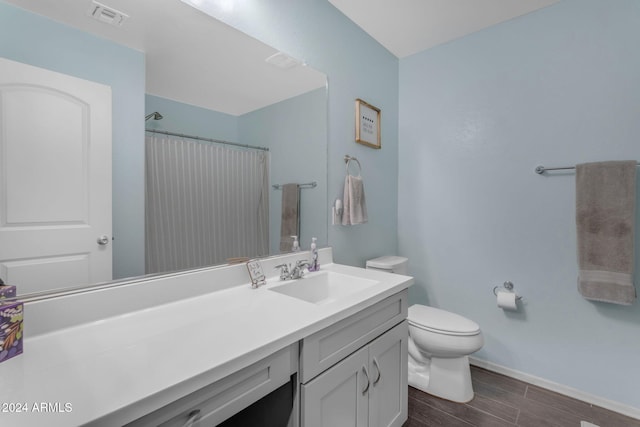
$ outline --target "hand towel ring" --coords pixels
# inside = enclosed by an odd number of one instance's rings
[[[349,155],[345,155],[344,160],[346,164],[346,169],[347,175],[350,175],[349,170],[349,166],[351,161],[355,161],[358,167],[358,175],[356,176],[360,176],[361,174],[361,166],[357,158],[353,157]]]

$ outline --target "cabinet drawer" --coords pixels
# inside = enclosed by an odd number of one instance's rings
[[[301,354],[300,359],[301,382],[306,383],[322,372],[397,324],[407,317],[407,289],[387,298],[380,302],[357,313],[302,340]]]
[[[298,351],[297,343],[273,354],[258,362],[244,369],[174,402],[127,425],[127,427],[158,426],[167,427],[184,426],[191,417],[197,418],[200,422],[193,425],[210,426],[216,425],[288,382],[291,376],[296,370],[295,361]]]

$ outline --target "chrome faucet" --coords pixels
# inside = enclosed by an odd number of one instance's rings
[[[304,274],[304,268],[308,268],[310,264],[309,264],[307,260],[298,260],[290,275],[291,279],[298,279],[303,278]]]
[[[304,268],[308,268],[310,264],[309,264],[307,260],[298,260],[293,268],[290,264],[283,263],[274,267],[280,269],[280,280],[300,279],[304,277]]]

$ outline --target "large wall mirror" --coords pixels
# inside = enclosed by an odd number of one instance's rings
[[[135,215],[118,203],[120,192],[128,189],[117,181],[130,172],[118,169],[123,162],[112,161],[113,193],[113,232],[91,236],[91,244],[104,252],[109,247],[113,252],[105,281],[86,271],[91,268],[90,253],[47,253],[41,244],[32,256],[23,250],[16,256],[5,250],[9,240],[0,241],[0,278],[17,286],[19,295],[86,286],[107,281],[227,263],[230,258],[269,256],[289,251],[292,220],[302,248],[307,250],[312,237],[318,238],[319,246],[327,245],[327,83],[325,74],[202,13],[179,0],[108,0],[100,2],[127,15],[122,25],[109,25],[113,10],[95,11],[97,16],[91,17],[92,2],[71,0],[48,2],[32,0],[0,0],[0,7],[15,6],[50,20],[53,25],[67,25],[114,43],[144,52],[144,86],[131,88],[144,98],[144,108],[139,117],[122,117],[113,102],[113,126],[136,128],[139,139],[126,141],[142,153],[135,167],[144,172],[145,202],[140,200]],[[42,130],[32,131],[42,124],[33,119],[21,125],[32,130],[21,132],[17,124],[8,127],[6,119],[0,125],[18,135],[13,142],[5,139],[3,147],[14,147],[29,135],[40,137],[60,128],[59,124],[44,121]],[[38,191],[51,192],[23,179],[11,181],[15,189],[2,192],[3,226],[11,232],[18,228],[7,221],[7,194],[20,194],[27,199]],[[117,244],[128,237],[128,229],[143,236],[144,245]],[[73,166],[64,166],[65,155],[54,159],[66,170],[73,170]],[[62,247],[59,237],[49,238],[51,247]],[[298,201],[284,200],[285,190],[287,197],[297,193]],[[51,228],[56,224],[40,222],[38,228]],[[4,174],[4,190],[12,179]],[[135,226],[126,223],[128,217],[135,217]],[[24,245],[12,237],[11,246]],[[298,212],[297,217],[288,211],[293,206]],[[294,190],[284,184],[299,184]],[[9,157],[5,148],[3,161]],[[123,268],[123,258],[130,264]]]

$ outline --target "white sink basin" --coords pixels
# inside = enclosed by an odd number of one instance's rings
[[[305,278],[288,281],[278,285],[272,286],[269,290],[273,291],[309,302],[317,304],[326,304],[360,291],[379,283],[378,281],[329,271],[306,274]]]

